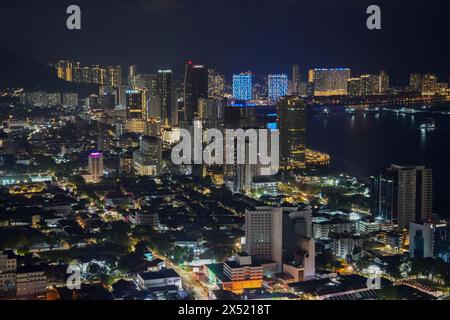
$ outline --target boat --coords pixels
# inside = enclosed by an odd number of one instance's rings
[[[420,129],[425,130],[432,130],[436,128],[436,124],[434,119],[427,119],[425,122],[420,125]]]

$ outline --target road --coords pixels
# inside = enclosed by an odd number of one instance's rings
[[[182,279],[183,284],[185,289],[193,295],[196,300],[209,300],[208,291],[203,285],[200,281],[194,278],[192,272],[189,272],[180,267],[175,263],[168,258],[163,256],[157,256],[166,262],[166,267],[175,270],[179,274]]]

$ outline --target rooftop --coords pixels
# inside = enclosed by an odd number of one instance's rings
[[[153,272],[149,272],[139,273],[138,275],[144,280],[151,280],[169,278],[176,277],[180,277],[176,271],[172,269],[164,269],[162,270]]]

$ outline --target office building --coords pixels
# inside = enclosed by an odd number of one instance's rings
[[[329,69],[323,68],[317,68],[309,71],[309,82],[314,83],[314,96],[326,96],[343,95],[347,95],[348,92],[347,87],[347,81],[350,77],[350,69],[346,68],[333,68]]]
[[[225,79],[224,75],[219,72],[214,68],[209,68],[208,71],[208,98],[211,99],[217,100],[221,100],[224,98],[225,90]]]
[[[292,83],[291,94],[294,95],[300,95],[301,73],[300,75],[299,66],[300,65],[293,65],[292,68]]]
[[[262,261],[272,261],[276,263],[276,268],[278,272],[283,270],[288,273],[297,273],[293,276],[297,277],[301,273],[301,279],[305,280],[313,278],[315,274],[315,243],[312,237],[312,220],[310,208],[301,209],[297,207],[255,207],[254,209],[245,211],[245,251],[253,257]]]
[[[198,98],[208,98],[208,70],[205,66],[201,65],[196,65],[191,62],[193,61],[188,61],[185,66],[184,83],[184,90],[183,95],[184,107],[185,121],[190,122],[194,119],[198,117]]]
[[[160,138],[153,136],[143,136],[140,140],[140,149],[133,153],[134,168],[137,175],[144,176],[156,176],[161,173],[162,161],[162,142]]]
[[[432,216],[432,171],[422,166],[415,166],[408,167],[393,165],[385,170],[381,170],[370,177],[371,211],[375,218],[385,222],[397,224],[401,229],[408,228],[411,222],[420,222]]]
[[[136,133],[145,133],[146,117],[147,102],[146,95],[146,91],[141,89],[127,89],[125,98],[126,116],[126,123],[125,121],[126,130]]]
[[[270,74],[268,77],[268,96],[269,100],[273,101],[277,101],[282,97],[286,96],[288,91],[288,79],[287,75],[283,74]]]
[[[417,258],[421,259],[426,258],[439,258],[447,262],[450,262],[450,238],[449,227],[446,221],[438,221],[434,222],[430,220],[420,223],[411,223],[409,230],[409,253],[412,258]]]
[[[156,96],[158,94],[157,89],[158,74],[138,74],[133,78],[133,82],[129,85],[133,88],[141,89],[145,89],[146,90],[148,94],[148,98]]]
[[[250,72],[246,72],[246,73],[237,74],[233,75],[232,91],[233,91],[232,95],[234,99],[245,101],[252,100],[253,98],[253,77],[251,73]]]
[[[174,101],[173,83],[172,76],[173,78],[172,70],[158,70],[157,77],[157,82],[156,86],[157,98],[159,100],[161,108],[161,120],[164,125],[167,126],[176,124],[178,118],[177,116],[177,112],[174,111],[175,106]]]
[[[292,166],[300,166],[304,165],[306,148],[306,106],[302,98],[294,96],[286,96],[277,103],[277,125],[280,135],[280,156],[282,164]]]

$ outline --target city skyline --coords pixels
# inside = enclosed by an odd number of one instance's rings
[[[211,317],[227,315],[279,316],[272,308],[277,300],[288,300],[301,309],[303,300],[343,301],[364,300],[450,300],[450,149],[450,68],[448,36],[449,1],[440,7],[425,1],[313,0],[126,0],[20,1],[0,3],[0,241],[0,300],[146,300],[152,309],[165,299],[177,306],[161,309],[182,316]]]

